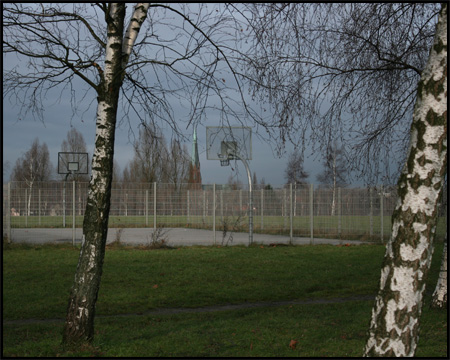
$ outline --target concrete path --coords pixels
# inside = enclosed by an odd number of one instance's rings
[[[215,240],[213,231],[208,230],[177,228],[164,228],[155,230],[160,233],[155,235],[159,239],[165,239],[168,245],[173,246],[185,246],[200,245],[204,246],[217,245],[249,245],[249,237],[248,233],[228,233],[224,239],[222,231],[216,231]],[[71,229],[53,228],[29,228],[27,229],[11,229],[11,237],[13,243],[37,243],[37,244],[71,242],[74,236],[75,243],[80,243],[82,236],[82,229],[76,229],[74,235]],[[107,243],[111,243],[119,237],[121,242],[132,245],[142,245],[151,244],[153,232],[153,228],[110,228],[108,231]],[[347,243],[354,244],[361,244],[370,242],[317,238],[293,237],[292,243],[295,245],[325,244],[338,245]],[[289,236],[261,234],[253,234],[253,242],[266,245],[273,244],[289,244]]]

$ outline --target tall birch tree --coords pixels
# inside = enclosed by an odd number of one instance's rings
[[[447,4],[443,4],[439,17],[434,42],[430,52],[428,61],[419,81],[411,131],[411,136],[407,160],[398,183],[399,198],[392,217],[392,234],[388,243],[381,272],[380,286],[373,310],[368,339],[364,351],[364,356],[414,356],[419,336],[419,324],[426,279],[430,267],[436,228],[438,201],[443,190],[444,179],[446,174],[447,154]]]
[[[100,81],[96,86],[98,98],[95,148],[92,163],[91,180],[89,184],[87,204],[83,224],[83,233],[86,238],[81,250],[74,282],[70,295],[63,335],[63,342],[72,343],[91,340],[94,335],[94,324],[95,306],[100,285],[105,249],[108,226],[113,168],[114,141],[119,95],[125,73],[125,68],[141,25],[147,16],[148,4],[140,4],[136,6],[127,30],[124,37],[125,3],[112,3],[105,13],[108,34],[105,46],[105,55],[104,68],[99,70]]]
[[[392,237],[388,244],[381,275],[380,289],[373,311],[368,341],[363,353],[368,356],[412,356],[416,350],[423,293],[432,253],[436,227],[438,198],[442,192],[447,160],[447,5],[432,4],[364,3],[346,4],[248,4],[252,15],[248,17],[257,34],[252,54],[247,57],[247,75],[255,98],[265,102],[264,106],[272,110],[274,121],[280,121],[280,140],[303,144],[308,141],[323,149],[335,138],[346,146],[352,165],[370,182],[380,178],[380,161],[387,165],[393,160],[390,154],[399,154],[398,165],[404,159],[404,168],[398,167],[398,203],[393,216]],[[385,176],[390,173],[385,166]]]
[[[235,40],[244,36],[242,28],[227,6],[215,4],[213,10],[206,4],[159,4],[139,3],[134,6],[127,22],[126,3],[103,3],[43,4],[3,3],[4,99],[19,105],[22,117],[30,114],[39,119],[44,120],[45,100],[50,95],[62,98],[64,92],[69,94],[75,115],[88,98],[96,105],[96,133],[87,202],[83,226],[84,239],[69,299],[63,337],[65,343],[89,342],[93,339],[95,308],[101,279],[108,225],[113,167],[115,131],[118,122],[136,119],[148,128],[155,128],[162,121],[178,136],[182,135],[181,127],[188,127],[218,113],[221,123],[240,122],[243,118],[258,119],[257,113],[248,106],[232,61],[239,53]],[[175,106],[181,108],[183,119],[174,111]]]
[[[39,145],[39,140],[37,137],[33,142],[29,150],[21,157],[16,160],[16,163],[12,171],[11,179],[14,181],[21,181],[26,185],[28,194],[27,203],[27,215],[31,215],[31,202],[34,183],[50,180],[53,172],[53,166],[51,162],[48,148],[46,143]]]

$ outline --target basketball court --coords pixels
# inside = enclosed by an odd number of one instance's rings
[[[182,246],[193,246],[198,245],[202,246],[225,245],[249,245],[248,232],[227,233],[224,238],[222,231],[216,231],[216,240],[214,244],[214,232],[210,230],[175,228],[162,228],[160,235],[160,239],[164,238],[169,246],[177,247]],[[13,243],[31,243],[35,244],[54,243],[72,243],[72,229],[30,228],[28,229],[11,229],[12,233]],[[153,228],[111,228],[108,230],[107,245],[120,237],[120,241],[125,244],[132,245],[150,245],[152,241]],[[253,233],[253,243],[262,245],[281,244],[289,244],[289,236],[261,234]],[[361,244],[370,242],[330,239],[314,238],[312,242],[315,245],[323,244],[338,245],[347,243],[354,244]],[[292,245],[309,245],[311,244],[311,238],[303,237],[293,237]],[[82,235],[82,229],[76,228],[75,244],[81,243]]]
[[[124,244],[135,245],[151,245],[153,239],[160,240],[164,239],[167,244],[174,247],[200,245],[204,246],[247,245],[251,244],[272,245],[282,244],[307,245],[327,244],[338,245],[348,242],[344,240],[301,237],[293,237],[280,235],[258,234],[253,232],[252,180],[248,161],[252,159],[252,135],[251,128],[238,126],[224,127],[212,126],[207,128],[207,160],[220,161],[220,166],[228,166],[231,160],[241,160],[247,171],[249,186],[249,232],[229,232],[225,234],[221,231],[180,228],[121,228],[109,228],[107,238],[107,244],[118,240]],[[11,229],[11,238],[14,243],[33,243],[37,244],[50,243],[61,243],[68,242],[74,244],[80,244],[82,240],[82,228],[65,228],[65,215],[66,211],[65,198],[66,185],[64,185],[63,222],[63,228],[17,228]],[[88,174],[88,153],[76,153],[60,152],[58,156],[58,173],[65,176],[65,183],[70,175]],[[75,209],[72,209],[73,222],[75,224]],[[351,241],[351,244],[360,244],[365,242],[359,241]]]

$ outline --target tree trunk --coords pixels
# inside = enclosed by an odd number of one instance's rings
[[[107,25],[107,38],[104,71],[96,64],[100,78],[100,83],[97,87],[98,98],[95,149],[92,161],[92,173],[89,185],[87,202],[83,225],[83,232],[85,239],[81,249],[74,282],[69,299],[67,314],[63,334],[63,344],[74,344],[82,342],[89,342],[93,339],[94,329],[95,306],[100,284],[107,237],[113,169],[114,141],[119,95],[125,75],[126,66],[134,44],[142,24],[146,20],[149,3],[139,3],[134,10],[124,38],[125,3],[113,3],[108,5],[110,10],[105,17]]]
[[[439,17],[434,41],[426,67],[423,71],[418,85],[417,98],[413,116],[410,145],[407,161],[398,182],[399,199],[392,217],[392,237],[388,243],[381,272],[380,287],[372,312],[369,335],[364,352],[364,356],[414,356],[417,344],[419,331],[419,321],[425,284],[431,261],[436,227],[438,199],[442,193],[447,159],[447,5],[443,4]]]
[[[33,182],[32,180],[29,184],[29,188],[28,199],[26,199],[27,202],[26,215],[29,216],[31,215],[31,200],[32,194]]]
[[[438,308],[442,308],[446,307],[447,303],[447,234],[446,236],[443,252],[439,276],[437,284],[433,294],[432,299],[431,307]]]
[[[96,130],[95,150],[92,161],[92,173],[89,185],[87,204],[83,225],[83,230],[85,241],[80,252],[74,283],[71,290],[63,336],[63,342],[69,344],[92,341],[94,333],[94,326],[95,306],[99,289],[107,237],[113,167],[114,139],[119,94],[122,80],[122,51],[123,25],[125,14],[125,4],[111,4],[110,18],[107,17],[107,23],[108,38],[106,48],[106,58],[104,72],[100,72],[101,80],[98,89],[98,100]]]

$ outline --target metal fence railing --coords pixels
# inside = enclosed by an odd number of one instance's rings
[[[253,189],[253,232],[294,237],[327,238],[350,240],[385,241],[391,234],[391,217],[397,198],[395,187],[345,188],[331,189],[309,185],[288,185],[280,189]],[[248,189],[239,189],[226,185],[116,183],[112,189],[109,228],[191,228],[221,231],[248,232],[249,194]],[[22,182],[11,182],[3,185],[3,236],[15,242],[15,231],[26,229],[26,235],[35,239],[46,235],[39,229],[72,230],[72,240],[81,239],[83,218],[86,205],[88,182],[51,181],[30,183]],[[437,239],[444,238],[447,224],[447,195],[445,191],[439,213]]]

